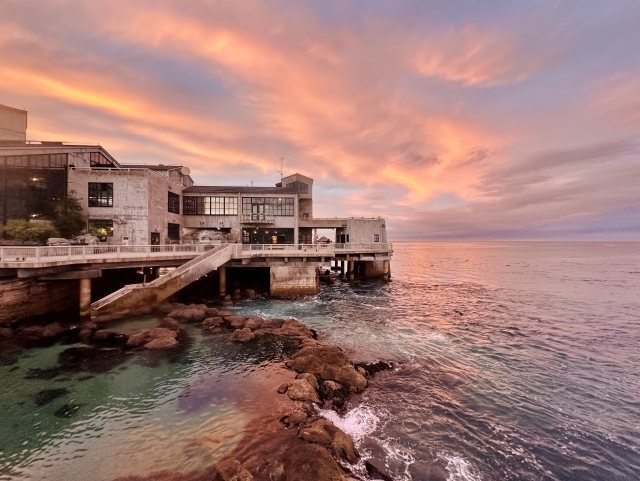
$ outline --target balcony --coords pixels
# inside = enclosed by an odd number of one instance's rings
[[[262,213],[253,213],[251,214],[241,214],[241,224],[275,224],[275,216]]]

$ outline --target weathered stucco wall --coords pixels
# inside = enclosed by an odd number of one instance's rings
[[[273,297],[290,297],[302,295],[312,295],[317,293],[319,289],[318,273],[315,266],[283,266],[279,267],[270,267],[270,295]]]
[[[60,312],[79,307],[79,281],[75,280],[67,281],[46,281],[40,282],[32,278],[21,279],[0,280],[0,325],[5,325],[24,318],[56,312]]]
[[[27,111],[22,110],[0,105],[0,140],[6,140],[23,141],[26,139],[27,117]]]
[[[149,174],[148,179],[148,192],[149,230],[154,231],[158,230],[162,244],[169,244],[170,240],[168,237],[168,223],[182,224],[182,215],[168,212],[168,192],[180,195],[180,211],[182,211],[182,187],[169,181],[164,178],[154,174]],[[181,232],[183,226],[181,224]],[[182,239],[182,232],[180,236]]]

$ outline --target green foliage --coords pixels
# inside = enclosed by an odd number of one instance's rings
[[[47,223],[43,222],[31,223],[25,220],[10,220],[2,229],[2,236],[6,239],[12,240],[21,243],[29,242],[46,243],[48,238],[56,237],[60,237],[60,234],[56,228]]]
[[[69,238],[74,235],[80,234],[86,228],[86,223],[82,213],[82,208],[80,203],[75,196],[75,191],[71,191],[66,198],[61,201],[53,219],[53,224],[62,237]]]

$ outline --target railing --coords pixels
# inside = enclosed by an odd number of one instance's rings
[[[178,257],[190,253],[196,254],[206,252],[220,245],[218,244],[175,244],[173,245],[103,245],[27,247],[0,247],[0,262],[4,263],[23,262],[36,262],[91,259],[104,258],[125,258],[169,255],[173,257]]]
[[[236,253],[238,256],[240,252],[248,252],[257,251],[261,252],[268,251],[275,251],[279,252],[283,251],[304,252],[312,252],[321,253],[329,255],[334,253],[333,244],[300,244],[296,245],[292,244],[240,244],[236,246]]]
[[[224,244],[216,246],[212,249],[205,255],[200,255],[197,257],[182,265],[168,274],[151,281],[148,285],[152,286],[157,285],[164,283],[173,278],[178,277],[185,271],[189,269],[195,265],[214,255],[221,252],[225,249],[231,245],[229,244]]]
[[[336,251],[340,250],[349,251],[365,251],[370,250],[387,252],[393,250],[393,245],[390,243],[372,243],[368,244],[358,243],[335,243],[334,246]]]
[[[275,217],[276,216],[262,213],[254,213],[250,214],[241,214],[241,223],[275,223]]]

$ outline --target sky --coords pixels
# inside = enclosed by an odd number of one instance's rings
[[[119,1],[3,0],[0,4],[0,104],[29,110],[28,139],[100,143],[121,163],[159,163],[188,165],[198,185],[273,185],[280,180],[280,158],[284,158],[284,175],[298,172],[314,178],[314,217],[385,216],[390,240],[548,239],[553,240],[640,240],[640,3],[636,0],[493,0],[339,1],[323,0]]]

